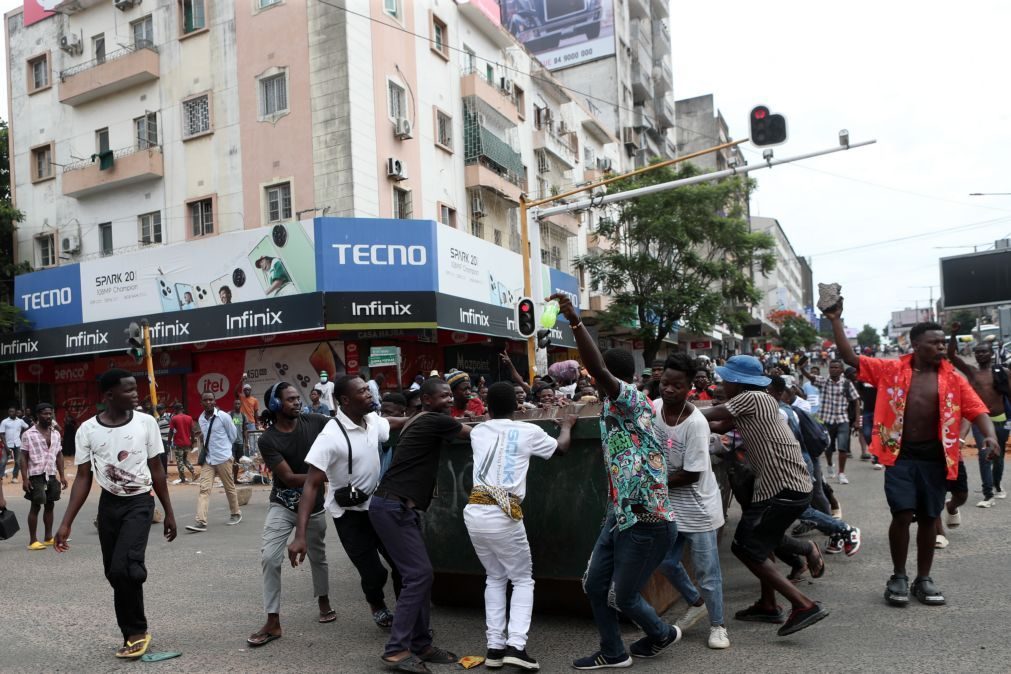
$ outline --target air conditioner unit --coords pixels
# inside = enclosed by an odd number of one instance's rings
[[[80,237],[76,234],[67,234],[61,238],[61,254],[77,254],[80,250]]]
[[[114,0],[114,6],[120,10],[125,11],[132,8],[140,3],[140,0]]]
[[[641,145],[641,137],[638,131],[633,127],[623,127],[623,144],[637,148]]]
[[[500,80],[500,89],[504,92],[510,95],[513,93],[513,82],[506,77],[502,77]]]
[[[397,181],[401,181],[407,179],[407,176],[405,168],[401,160],[392,157],[387,159],[387,176]]]
[[[608,172],[612,170],[612,160],[609,158],[598,157],[596,161],[596,165],[598,169],[604,172]]]
[[[412,139],[412,126],[410,120],[406,118],[397,118],[395,126],[395,134],[400,140]]]
[[[481,218],[485,216],[485,208],[482,195],[476,192],[471,195],[471,213],[474,218]]]
[[[67,33],[60,37],[60,49],[73,56],[77,56],[83,54],[83,44],[79,35],[71,33]]]

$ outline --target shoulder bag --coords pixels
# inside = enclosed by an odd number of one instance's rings
[[[348,435],[341,421],[338,419],[336,423],[344,436],[347,443],[348,451],[348,485],[335,490],[334,495],[335,502],[342,508],[348,508],[360,505],[369,499],[371,494],[356,488],[351,482],[351,478],[353,471],[353,453],[352,444]]]

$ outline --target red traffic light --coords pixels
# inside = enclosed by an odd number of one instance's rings
[[[754,119],[759,120],[766,118],[769,112],[767,108],[761,107],[757,107],[752,111],[752,115]]]
[[[527,313],[532,311],[533,307],[531,301],[526,300],[519,303],[519,311],[523,313]]]

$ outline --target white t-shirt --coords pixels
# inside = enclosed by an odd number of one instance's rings
[[[807,400],[798,396],[797,396],[791,406],[811,414],[812,408],[812,404]]]
[[[655,424],[666,437],[668,472],[672,474],[680,470],[699,473],[699,479],[691,485],[668,489],[671,506],[677,518],[678,530],[690,533],[710,531],[721,527],[724,523],[721,493],[711,465],[710,448],[710,427],[705,417],[697,408],[681,423],[673,427],[667,425],[662,415],[663,400],[659,399],[652,402],[656,413]]]
[[[526,478],[531,456],[550,459],[557,447],[557,441],[535,424],[507,419],[494,419],[475,426],[470,436],[470,440],[473,451],[473,484],[499,487],[519,498],[521,503],[525,496]],[[494,532],[516,525],[497,505],[484,505],[468,504],[464,510],[465,523],[469,531]]]
[[[314,387],[314,390],[320,391],[321,402],[327,405],[331,410],[335,410],[337,407],[335,404],[333,396],[334,388],[334,383],[330,381],[325,382],[317,382]]]
[[[0,424],[0,429],[3,433],[6,447],[13,448],[21,446],[21,432],[30,427],[23,419],[6,417]]]
[[[351,443],[353,458],[351,482],[358,490],[371,494],[378,485],[380,474],[380,444],[389,440],[390,422],[372,411],[364,417],[365,428],[353,423],[339,408],[334,418],[329,421],[318,435],[304,461],[327,474],[328,486],[324,507],[333,517],[341,517],[345,510],[334,501],[334,490],[346,487],[349,483],[348,468],[348,439]],[[368,511],[370,500],[347,510]],[[338,425],[342,424],[347,434],[347,440]]]
[[[164,452],[157,421],[150,415],[140,412],[134,412],[125,424],[113,427],[102,425],[97,414],[82,423],[76,434],[76,465],[90,463],[96,480],[105,491],[118,496],[132,496],[148,493],[152,487],[152,479],[147,461]]]

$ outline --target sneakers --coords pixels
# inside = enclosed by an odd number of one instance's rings
[[[860,528],[850,527],[848,531],[844,536],[843,541],[843,546],[846,556],[852,557],[860,550],[862,541]]]
[[[207,526],[205,523],[195,522],[194,524],[188,525],[185,527],[187,531],[194,532],[207,532]]]
[[[523,669],[532,671],[539,669],[539,663],[523,649],[518,649],[510,646],[505,649],[505,653],[502,662],[507,665],[511,665]]]
[[[176,485],[185,483],[185,480],[177,479],[173,481],[172,480],[171,484]]]
[[[861,453],[860,460],[863,461],[867,461],[871,460],[871,454],[867,453],[863,453],[862,455]]]
[[[791,536],[798,537],[805,535],[817,529],[813,523],[805,521],[801,521],[791,530]]]
[[[486,653],[484,665],[488,668],[499,668],[503,666],[503,658],[506,652],[506,649],[491,649],[489,648]]]
[[[944,549],[949,546],[950,542],[944,535],[937,535],[935,541],[935,549]]]
[[[390,631],[393,622],[394,614],[385,606],[372,612],[372,617],[377,627],[386,631]],[[492,650],[501,651],[504,649],[490,649],[489,654]]]
[[[912,589],[912,593],[922,604],[930,606],[937,606],[946,604],[943,594],[934,584],[932,580],[929,576],[915,578]]]
[[[722,626],[712,626],[710,632],[708,643],[708,647],[712,649],[725,649],[731,647],[726,628]]]
[[[975,507],[982,508],[991,508],[994,504],[994,500],[993,496],[988,498],[985,498],[977,503]]]
[[[886,585],[886,589],[884,595],[887,603],[893,606],[906,606],[909,602],[909,585],[908,576],[901,574],[893,574]]]
[[[604,655],[599,651],[590,656],[578,659],[572,662],[573,668],[579,670],[592,670],[608,668],[624,668],[631,667],[633,663],[632,657],[626,655],[612,658]]]
[[[874,468],[872,469],[879,471],[884,470],[884,465],[880,463],[874,463],[872,467]]]
[[[994,497],[998,499],[1002,499],[1002,500],[1007,498],[1007,493],[1000,487],[995,487],[994,492]]]
[[[826,472],[827,477],[832,478],[836,477],[836,475],[837,475],[835,466],[831,465],[828,465],[827,468],[827,474]]]
[[[226,524],[230,526],[239,524],[242,520],[242,516],[241,513],[231,515],[227,523]]]
[[[849,484],[849,480],[845,474],[840,472],[838,475],[838,482],[840,485],[844,485]]]
[[[777,631],[778,636],[787,636],[809,627],[823,619],[829,615],[829,611],[822,606],[820,602],[814,602],[813,605],[805,609],[796,609],[792,610],[788,619]]]
[[[708,614],[707,607],[703,604],[698,606],[689,606],[686,612],[676,621],[675,625],[683,632],[687,630]]]
[[[670,631],[668,635],[665,639],[658,641],[648,635],[634,642],[629,649],[632,656],[642,658],[651,658],[655,657],[668,647],[678,642],[682,637],[682,630],[676,625],[670,625]]]
[[[841,507],[837,508],[831,508],[831,515],[834,519],[841,520],[842,518],[842,511]]]
[[[948,512],[946,510],[946,525],[949,527],[956,527],[961,525],[961,518],[960,513],[957,509],[954,513]]]
[[[843,552],[845,548],[845,544],[844,539],[847,534],[833,534],[830,539],[830,541],[824,550],[828,554],[837,554]]]

